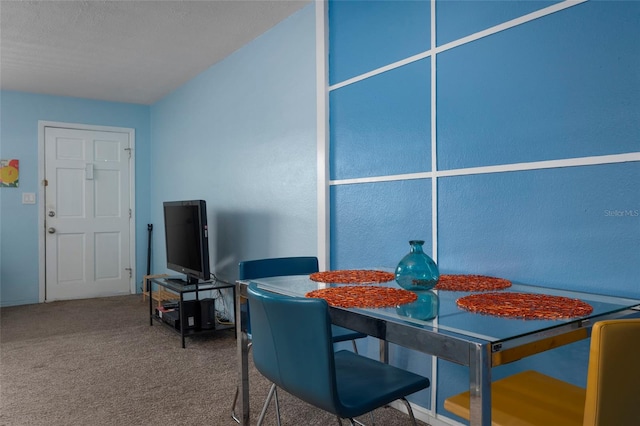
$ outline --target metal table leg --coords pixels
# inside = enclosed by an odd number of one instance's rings
[[[471,348],[469,369],[470,381],[470,425],[491,426],[491,362],[490,345],[486,344],[478,344]]]
[[[180,293],[180,300],[179,304],[180,316],[179,314],[180,322],[180,332],[182,344],[182,348],[184,349],[186,347],[185,342],[185,327],[184,320],[186,320],[186,316],[183,305],[184,299],[183,300],[183,295],[184,294]]]
[[[241,306],[246,302],[246,298],[243,298],[241,284],[237,283],[235,294],[235,316],[237,341],[238,377],[239,394],[238,395],[238,405],[240,408],[240,416],[239,421],[242,426],[249,426],[250,422],[249,399],[249,382],[248,361],[249,339],[247,333],[243,330],[246,330],[246,326],[243,322],[241,311]]]

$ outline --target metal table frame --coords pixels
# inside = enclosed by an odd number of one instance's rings
[[[428,326],[408,320],[394,319],[370,309],[350,309],[331,307],[330,312],[333,323],[376,337],[381,341],[381,359],[387,362],[387,344],[392,343],[438,357],[465,366],[469,367],[470,411],[470,425],[491,426],[491,368],[506,364],[531,355],[584,339],[590,336],[592,326],[596,321],[627,316],[638,312],[640,300],[594,295],[584,293],[560,291],[574,295],[594,296],[619,304],[618,308],[596,313],[586,318],[563,321],[560,325],[550,321],[548,326],[539,327],[535,331],[500,339],[487,339],[475,334],[440,326]],[[246,289],[249,281],[237,281],[235,311],[236,319],[239,390],[239,403],[241,425],[249,425],[248,339],[240,317],[240,308],[246,301]],[[278,277],[253,280],[263,289],[293,296],[303,296],[309,287],[293,292],[289,289],[279,287],[275,280],[300,279],[300,275],[296,278]],[[519,285],[519,289],[530,289],[539,293],[539,287]],[[306,279],[313,286],[318,284]]]

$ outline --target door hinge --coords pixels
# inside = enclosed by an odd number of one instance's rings
[[[129,209],[129,219],[133,218],[132,217],[132,209]]]
[[[129,278],[132,278],[132,268],[125,268],[125,271],[126,269],[129,273]]]
[[[132,156],[132,148],[124,148],[125,151],[128,151],[129,157],[130,160]]]
[[[48,186],[48,181],[49,180],[45,179],[43,181],[43,186],[46,186],[44,187]]]

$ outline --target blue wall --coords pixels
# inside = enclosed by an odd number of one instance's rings
[[[192,199],[203,199],[207,202],[211,267],[217,276],[230,280],[236,280],[238,261],[246,259],[298,255],[315,255],[317,251],[315,52],[315,10],[311,5],[306,7],[186,84],[151,107],[151,124],[153,143],[151,166],[151,220],[154,225],[153,271],[157,273],[166,271],[162,208],[162,201]]]
[[[569,5],[555,2],[436,1],[434,29],[431,24],[432,10],[429,1],[391,1],[373,2],[336,0],[329,3],[330,86],[331,268],[394,267],[409,249],[408,239],[426,239],[425,249],[437,259],[442,272],[492,275],[544,286],[639,297],[640,255],[640,52],[640,1],[587,2],[546,14],[543,8]],[[495,370],[496,377],[530,366],[583,385],[588,348],[582,342]],[[469,388],[467,369],[440,361],[437,384],[437,412],[451,416],[442,409],[443,398]],[[419,355],[398,348],[394,362],[411,364]],[[412,398],[417,404],[429,407],[428,393]],[[542,10],[537,19],[517,19]],[[502,30],[473,35],[501,24]]]
[[[313,255],[317,252],[316,197],[315,9],[311,4],[152,106],[136,105],[2,91],[1,98],[1,158],[18,158],[20,162],[20,189],[5,188],[0,193],[0,270],[0,305],[5,306],[38,302],[38,209],[40,205],[22,205],[22,192],[38,192],[38,120],[134,128],[136,132],[136,225],[137,289],[146,270],[147,242],[147,223],[154,223],[152,273],[166,272],[161,201],[200,198],[207,200],[212,271],[224,278],[234,280],[237,276],[237,262],[243,259],[301,254]]]
[[[38,209],[42,207],[41,199],[34,205],[22,205],[22,192],[38,193],[38,120],[83,124],[132,128],[136,131],[136,229],[137,282],[141,282],[146,269],[146,226],[149,216],[149,163],[150,143],[149,106],[108,102],[6,91],[1,91],[0,96],[0,155],[4,158],[15,158],[20,160],[20,180],[18,188],[1,188],[0,193],[0,306],[39,303],[38,232]]]

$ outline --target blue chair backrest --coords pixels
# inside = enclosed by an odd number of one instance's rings
[[[319,268],[317,257],[305,256],[293,257],[270,258],[242,261],[239,264],[239,280],[245,280],[278,276],[303,275],[318,272]],[[250,334],[252,333],[251,316],[249,311],[240,313],[244,316],[245,331]]]
[[[259,289],[255,283],[251,283],[248,288],[249,308],[253,323],[253,357],[256,368],[268,379],[284,390],[309,403],[333,413],[338,405],[333,346],[331,340],[331,323],[328,312],[328,304],[324,299],[290,297],[279,295]]]
[[[314,273],[319,271],[318,261],[317,257],[304,257],[294,257],[272,258],[243,261],[239,263],[239,279],[244,280],[277,276],[301,275]]]

